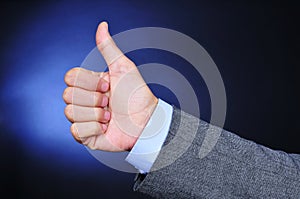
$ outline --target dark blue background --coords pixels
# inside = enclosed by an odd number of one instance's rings
[[[299,117],[299,64],[297,59],[299,55],[299,15],[295,4],[290,2],[280,3],[273,2],[233,1],[212,1],[204,3],[183,1],[162,2],[158,1],[145,2],[139,1],[85,1],[13,1],[1,2],[1,68],[0,78],[1,98],[0,111],[1,193],[8,193],[11,197],[26,198],[109,198],[126,197],[137,198],[142,196],[132,192],[133,174],[128,174],[113,170],[100,163],[89,154],[84,147],[75,142],[69,132],[69,124],[63,115],[64,103],[61,96],[65,87],[63,80],[64,73],[72,67],[80,64],[88,53],[95,46],[94,37],[97,24],[104,19],[109,22],[112,35],[133,28],[151,26],[170,28],[188,35],[200,43],[209,53],[219,68],[226,87],[228,106],[225,128],[243,137],[275,149],[279,149],[300,154]],[[200,77],[194,75],[186,62],[166,52],[150,50],[128,54],[137,64],[157,62],[169,65],[186,74],[198,93],[203,120],[210,117],[210,103],[205,84]],[[165,97],[167,101],[176,103],[176,99],[170,94],[153,87],[157,95]]]

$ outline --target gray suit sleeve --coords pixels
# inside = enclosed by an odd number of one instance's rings
[[[172,163],[167,166],[162,167],[162,165],[167,165],[174,155],[174,150],[161,150],[151,170],[147,175],[139,174],[136,178],[134,189],[136,191],[141,192],[156,198],[295,198],[300,199],[300,155],[294,154],[290,154],[280,151],[276,151],[239,137],[225,130],[221,130],[221,134],[214,148],[203,158],[199,158],[199,151],[208,128],[209,124],[175,108],[174,109],[172,123],[166,140],[163,149],[175,138],[183,143],[190,141],[191,143],[185,152]],[[189,141],[188,137],[194,126],[197,126],[195,138]],[[182,136],[183,132],[186,136]]]

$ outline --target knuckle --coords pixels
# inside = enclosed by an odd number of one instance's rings
[[[67,72],[64,77],[64,80],[67,85],[71,85],[72,83],[73,75],[71,70]]]
[[[93,135],[98,135],[100,131],[100,125],[98,122],[95,126],[95,127],[92,131]]]
[[[102,98],[100,93],[96,92],[94,92],[93,95],[93,102],[95,106],[99,106],[101,104]]]
[[[102,77],[101,78],[107,82],[109,82],[110,78],[109,80],[109,73],[107,72],[102,72]]]
[[[81,139],[80,139],[76,125],[77,124],[72,124],[70,128],[70,130],[74,139],[79,142],[81,142]]]
[[[79,67],[74,67],[76,68],[73,68],[66,72],[64,79],[65,83],[68,85],[73,85],[75,81],[75,78],[80,69]]]
[[[68,87],[64,90],[63,94],[63,98],[66,104],[67,103],[71,103],[71,97],[73,90],[73,88],[72,87]]]
[[[76,74],[77,72],[81,71],[81,68],[79,67],[75,67],[70,70],[71,72]]]
[[[77,124],[72,124],[70,128],[70,130],[73,136],[76,137],[77,137],[77,130],[75,125]]]
[[[103,78],[103,77],[105,73],[106,72],[97,72],[96,75],[101,78]]]
[[[68,119],[72,122],[74,122],[73,117],[73,105],[67,105],[64,110],[64,113]]]

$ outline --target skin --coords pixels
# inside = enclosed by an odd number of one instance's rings
[[[100,52],[103,56],[108,64],[109,72],[101,73],[95,72],[80,68],[73,68],[66,73],[65,77],[65,81],[68,87],[64,90],[63,98],[67,105],[65,109],[65,114],[71,123],[71,133],[76,140],[94,150],[100,150],[116,152],[119,151],[127,151],[131,150],[146,125],[154,110],[157,104],[158,100],[147,86],[134,63],[124,55],[119,53],[121,52],[112,40],[108,30],[107,22],[103,22],[99,24],[96,34],[96,43]]]

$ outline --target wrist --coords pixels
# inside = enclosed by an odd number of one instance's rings
[[[137,136],[135,136],[133,141],[132,146],[129,147],[129,151],[131,150],[139,138],[142,133],[144,129],[147,125],[154,111],[157,106],[158,102],[158,98],[156,97],[151,93],[152,95],[149,101],[148,100],[148,104],[145,108],[142,115],[141,119],[139,123],[139,133],[138,131]]]
[[[128,155],[125,160],[132,165],[142,173],[146,173],[150,172],[151,168],[153,165],[159,153],[168,134],[172,120],[173,108],[172,106],[160,99],[158,99],[158,102],[147,124],[143,130],[142,133],[138,139]]]

